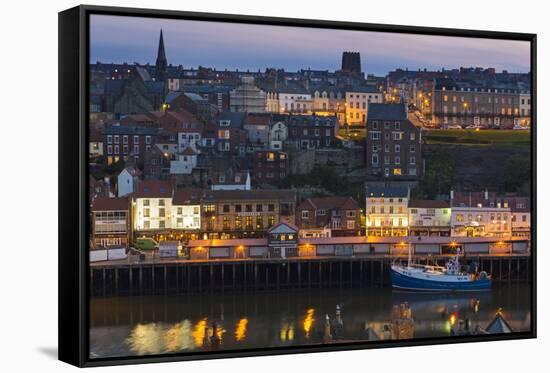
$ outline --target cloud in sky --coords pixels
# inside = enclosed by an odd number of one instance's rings
[[[255,70],[270,67],[282,67],[290,71],[306,68],[335,70],[339,68],[343,51],[360,51],[364,70],[368,73],[383,74],[398,67],[413,69],[426,68],[430,69],[453,68],[464,66],[495,67],[498,71],[503,69],[513,72],[528,72],[530,68],[530,42],[474,38],[340,30],[228,23],[96,15],[92,15],[90,28],[91,48],[90,61],[155,63],[158,42],[159,30],[163,28],[167,56],[169,63],[191,67],[203,66],[244,70],[248,69]]]

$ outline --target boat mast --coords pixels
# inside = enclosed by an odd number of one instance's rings
[[[412,262],[412,258],[411,245],[407,235],[406,242],[408,246],[408,268],[411,268]]]

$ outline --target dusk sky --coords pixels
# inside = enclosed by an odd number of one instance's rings
[[[456,68],[461,66],[494,67],[499,71],[504,69],[510,72],[528,72],[530,68],[529,42],[387,33],[238,24],[114,16],[92,15],[91,20],[91,49],[90,62],[119,63],[124,62],[155,63],[160,28],[163,30],[168,62],[174,65],[182,64],[186,68],[199,66],[245,70],[263,70],[267,67],[281,67],[288,71],[303,69],[339,70],[342,51],[357,51],[361,53],[363,72],[383,75],[397,68],[407,68],[412,71],[421,68],[436,70],[443,68]]]

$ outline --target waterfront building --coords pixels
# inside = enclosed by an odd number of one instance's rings
[[[512,230],[512,215],[508,200],[499,197],[496,193],[485,190],[484,192],[459,192],[451,191],[451,205],[452,209],[451,224],[451,235],[456,236],[479,237],[507,237],[511,236]]]
[[[408,205],[409,219],[409,236],[450,236],[451,226],[451,210],[449,201],[437,200],[409,200]]]
[[[359,206],[355,200],[351,197],[324,197],[320,198],[308,198],[299,205],[296,210],[296,224],[300,229],[329,230],[330,232],[329,236],[351,236],[358,235],[360,228],[360,213]],[[309,232],[314,236],[320,236],[323,232]]]
[[[138,182],[139,182],[140,171],[133,166],[129,166],[122,170],[117,177],[117,188],[118,194],[117,192],[118,197],[123,197],[136,191]]]
[[[172,223],[172,228],[177,231],[191,231],[196,232],[200,230],[201,226],[200,200],[202,196],[203,190],[192,188],[184,188],[182,189],[178,189],[174,192],[174,196],[172,202],[172,209],[171,213],[173,218]]]
[[[264,236],[267,230],[280,222],[294,224],[294,214],[296,203],[296,195],[295,191],[278,189],[276,190],[216,190],[205,192],[201,204],[202,208],[201,219],[202,231],[211,238],[250,237]]]
[[[253,177],[256,184],[269,183],[276,182],[288,176],[289,170],[289,158],[287,152],[275,151],[265,151],[257,151],[254,156],[254,172]]]
[[[402,104],[369,104],[369,113],[367,121],[366,156],[367,175],[382,176],[388,180],[419,180],[423,174],[423,168],[421,152],[422,141],[421,134],[421,129],[408,119],[407,108]]]
[[[408,236],[409,221],[408,204],[410,196],[410,189],[402,187],[369,187],[366,191],[366,232],[367,236],[380,236],[384,237],[393,236]]]
[[[133,197],[132,207],[133,211],[133,223],[134,231],[144,234],[162,234],[168,232],[172,227],[172,205],[173,189],[171,181],[145,180],[138,184],[138,188]]]
[[[282,258],[298,256],[297,246],[298,242],[298,234],[299,228],[292,224],[285,222],[280,222],[268,230],[267,240],[269,249],[269,257],[276,258]]]
[[[529,197],[515,197],[506,197],[511,210],[512,218],[512,236],[517,237],[524,237],[531,238],[531,222],[530,199]]]
[[[369,104],[374,103],[383,103],[383,94],[374,86],[354,86],[346,89],[345,96],[346,124],[350,126],[365,126],[367,121]]]
[[[128,247],[131,235],[131,223],[130,204],[128,198],[117,198],[99,197],[94,199],[91,207],[92,215],[91,223],[92,229],[91,235],[93,239],[91,243],[94,248],[114,246],[119,246]]]

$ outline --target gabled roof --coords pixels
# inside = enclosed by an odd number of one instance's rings
[[[493,334],[512,333],[513,329],[505,319],[503,318],[501,310],[499,309],[496,314],[494,319],[488,325],[485,330],[489,333]]]
[[[190,146],[188,146],[182,151],[178,154],[190,156],[199,154]]]
[[[298,227],[292,224],[284,222],[280,222],[272,227],[267,231],[270,233],[296,233],[300,230],[299,229]]]
[[[406,108],[404,104],[390,104],[374,103],[370,103],[368,107],[367,120],[407,120],[407,112]]]
[[[345,210],[352,209],[357,209],[358,205],[356,201],[351,197],[322,197],[318,198],[308,198],[302,202],[298,208],[298,210],[303,209],[309,209],[314,210],[323,209],[327,210],[334,209],[341,209]]]
[[[125,171],[129,173],[131,176],[136,177],[140,175],[141,173],[140,171],[132,166],[129,166],[125,168],[121,171],[121,174]]]

